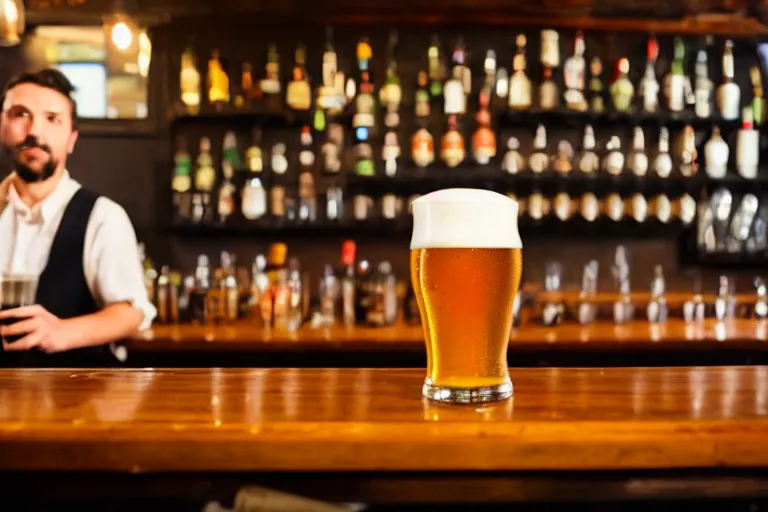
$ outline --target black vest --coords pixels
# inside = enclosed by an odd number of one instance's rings
[[[86,232],[92,211],[98,196],[81,187],[73,196],[65,210],[59,227],[54,238],[47,264],[39,277],[35,302],[57,317],[64,319],[90,314],[99,310],[88,286],[83,265]],[[48,354],[36,349],[19,355],[20,360],[18,365],[22,367],[101,367],[113,365],[117,360],[111,353],[108,346],[102,346],[81,348],[61,353]],[[15,354],[5,352],[4,356],[15,358]],[[10,360],[3,366],[9,366]]]

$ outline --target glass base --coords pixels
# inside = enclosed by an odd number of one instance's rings
[[[497,385],[473,388],[463,388],[439,386],[434,384],[430,378],[426,378],[422,390],[423,397],[436,402],[456,404],[468,404],[485,403],[505,400],[513,396],[513,385],[510,379],[505,382]]]

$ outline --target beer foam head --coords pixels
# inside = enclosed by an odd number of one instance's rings
[[[440,190],[420,197],[412,203],[413,219],[414,223],[410,249],[434,248],[523,248],[518,229],[518,202],[503,195],[492,191],[477,189],[457,189]]]

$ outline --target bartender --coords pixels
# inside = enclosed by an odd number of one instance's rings
[[[0,273],[11,274],[37,274],[36,304],[0,311],[0,319],[14,318],[17,322],[0,327],[2,336],[22,335],[16,342],[3,344],[1,359],[16,361],[14,354],[18,355],[18,365],[44,367],[69,366],[108,366],[117,362],[124,350],[116,350],[117,343],[150,326],[156,312],[147,297],[134,229],[125,210],[113,201],[83,188],[69,173],[66,164],[78,138],[76,103],[73,98],[74,87],[62,73],[53,68],[25,74],[11,80],[4,89],[0,119],[0,145],[5,157],[10,159],[14,170],[0,185]]]

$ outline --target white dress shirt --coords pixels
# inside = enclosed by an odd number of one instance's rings
[[[128,215],[120,205],[105,197],[99,197],[94,205],[86,231],[83,258],[84,273],[88,286],[97,305],[101,308],[113,303],[128,302],[143,313],[142,330],[148,328],[156,315],[156,310],[148,298],[138,251],[136,235]],[[0,269],[3,273],[40,275],[46,266],[54,239],[69,201],[81,186],[66,170],[53,192],[40,203],[31,209],[23,203],[14,187],[10,185],[7,195],[7,204],[0,214]]]

